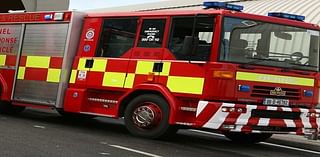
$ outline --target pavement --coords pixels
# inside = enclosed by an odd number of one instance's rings
[[[266,141],[279,144],[294,147],[311,150],[318,151],[320,151],[320,138],[317,140],[310,140],[303,136],[294,135],[280,134],[276,134],[271,137],[271,138]]]

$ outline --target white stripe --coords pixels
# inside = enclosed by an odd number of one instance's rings
[[[284,121],[286,125],[286,127],[296,127],[296,123],[295,125],[294,120],[286,119],[284,119]],[[283,107],[282,106],[282,110],[288,112],[292,112],[292,109],[291,108]]]
[[[271,106],[267,106],[267,110],[276,111],[277,111],[278,107]]]
[[[320,154],[320,152],[310,150],[298,148],[287,146],[276,144],[265,142],[259,142],[262,144],[266,145],[279,147],[293,150],[305,152],[310,153],[316,154]]]
[[[300,109],[301,113],[300,117],[302,121],[304,129],[305,128],[311,128],[312,126],[310,122],[310,120],[308,116],[307,118],[307,113],[310,111],[307,109]]]
[[[270,118],[260,118],[258,124],[256,125],[261,126],[268,126],[270,121]],[[267,110],[272,111],[276,111],[277,109],[277,107],[269,106],[267,106]]]
[[[196,117],[198,117],[198,116],[204,109],[208,104],[208,101],[199,101],[196,114]]]
[[[260,144],[262,144],[272,146],[279,147],[283,148],[288,149],[299,151],[310,153],[316,154],[320,154],[320,152],[310,150],[298,148],[288,146],[276,144],[265,142],[260,142]],[[219,137],[223,137],[225,135],[209,132],[197,130],[189,129],[191,131],[205,134],[219,136]]]
[[[235,124],[236,124],[236,129],[235,127],[234,131],[240,132],[243,127],[243,125],[247,125],[249,121],[249,119],[251,116],[252,110],[257,108],[257,106],[250,105],[250,107],[248,104],[247,108],[247,112],[243,114],[240,115],[237,120]]]
[[[125,150],[133,152],[144,155],[152,157],[163,157],[158,155],[157,155],[141,151],[134,149],[128,148],[123,146],[115,145],[109,145],[109,146]]]
[[[224,122],[229,113],[227,112],[222,112],[221,108],[224,107],[234,107],[234,104],[224,103],[223,103],[218,110],[211,118],[203,127],[207,128],[218,129]]]
[[[268,126],[269,124],[270,118],[260,118],[258,123],[257,126]]]

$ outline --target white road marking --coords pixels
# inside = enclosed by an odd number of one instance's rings
[[[288,149],[300,151],[305,152],[316,154],[319,154],[320,156],[320,152],[310,150],[298,148],[293,147],[289,146],[282,145],[276,144],[265,142],[259,142],[262,144],[266,145],[279,147]]]
[[[35,125],[32,127],[36,128],[45,129],[45,126]]]
[[[260,144],[262,144],[272,146],[284,148],[293,150],[305,152],[309,153],[318,154],[320,155],[320,152],[316,151],[308,150],[307,149],[297,148],[289,146],[282,145],[276,144],[265,142],[260,142]],[[224,135],[216,133],[209,132],[205,131],[190,129],[188,129],[189,131],[201,133],[211,135],[222,137],[224,137]]]
[[[109,153],[102,152],[98,154],[106,156],[110,155],[110,153]]]
[[[125,150],[133,152],[144,155],[152,157],[162,157],[162,156],[154,154],[152,154],[150,153],[137,150],[122,146],[116,145],[110,145],[108,146],[115,147],[116,148]]]
[[[224,135],[216,133],[214,133],[205,131],[190,129],[188,129],[189,131],[201,133],[206,134],[217,136],[222,137],[224,137]]]

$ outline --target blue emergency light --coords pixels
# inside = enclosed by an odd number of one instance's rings
[[[303,21],[305,20],[305,16],[292,14],[279,12],[269,12],[268,15],[269,16],[283,18],[292,20]]]
[[[237,11],[241,11],[243,10],[243,6],[239,5],[230,4],[225,2],[204,2],[203,5],[205,8],[206,9],[211,9],[209,8],[218,9],[223,9]]]

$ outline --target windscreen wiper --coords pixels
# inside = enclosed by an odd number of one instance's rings
[[[292,63],[287,63],[291,65],[291,66],[286,67],[282,68],[281,72],[282,71],[283,72],[287,72],[295,70],[307,70],[302,68],[304,67],[313,68],[318,68],[318,66],[310,65],[296,64]],[[310,74],[307,72],[311,71],[310,69],[309,71],[297,72],[300,74]]]
[[[246,63],[240,64],[239,66],[240,68],[249,69],[255,69],[249,65],[256,65],[258,63],[266,61],[277,61],[277,60],[266,58],[246,58],[249,59],[255,59]]]

